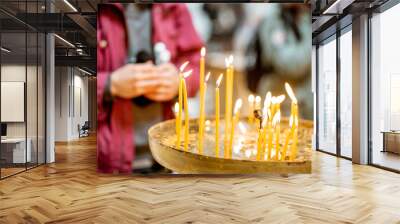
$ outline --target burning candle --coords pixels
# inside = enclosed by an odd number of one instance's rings
[[[183,84],[183,99],[185,114],[185,123],[184,142],[184,148],[186,152],[188,150],[189,138],[189,110],[188,103],[187,88],[185,79],[191,75],[192,71],[192,70],[189,71],[184,73],[183,75],[184,79]]]
[[[249,111],[249,115],[248,120],[250,124],[252,124],[254,120],[254,104],[255,98],[253,94],[250,94],[248,97]]]
[[[254,110],[259,111],[261,108],[261,98],[260,96],[256,96],[255,99],[254,106]],[[257,128],[260,128],[259,124],[257,124]],[[261,122],[261,119],[258,121]]]
[[[215,121],[216,123],[215,128],[216,126],[215,135],[215,153],[216,157],[219,157],[219,129],[220,111],[220,92],[219,87],[223,77],[223,73],[222,75],[221,73],[217,80],[216,84],[215,97],[216,97],[215,102]]]
[[[180,141],[180,123],[181,121],[179,119],[179,107],[180,107],[178,102],[176,102],[174,106],[174,110],[176,125],[176,130],[177,142],[177,146]]]
[[[180,148],[180,141],[182,125],[182,113],[183,97],[183,93],[184,77],[183,73],[185,69],[189,62],[187,61],[180,66],[179,81],[179,85],[178,96],[179,100],[178,104],[179,104],[178,119],[177,136],[176,148]]]
[[[264,159],[265,147],[264,147],[266,139],[265,140],[268,129],[268,125],[270,117],[270,113],[271,99],[272,97],[271,92],[267,92],[264,102],[264,104],[262,112],[263,117],[262,118],[262,122],[259,128],[258,138],[257,145],[257,160]],[[256,97],[256,102],[261,101],[261,97],[257,96],[259,97]],[[261,106],[256,106],[259,107]]]
[[[293,131],[292,137],[294,138],[292,144],[290,160],[294,160],[296,158],[297,152],[297,142],[298,136],[297,132],[298,128],[298,103],[297,98],[296,98],[292,88],[291,87],[288,83],[285,83],[285,87],[286,91],[292,102],[291,105],[291,117],[293,117],[293,123],[292,127]]]
[[[280,110],[278,110],[275,115],[272,122],[272,125],[275,131],[275,159],[277,160],[279,159],[280,149],[279,141],[280,139],[280,120],[281,114]]]
[[[233,88],[233,57],[231,54],[230,57],[225,59],[226,67],[226,84],[225,105],[225,141],[229,143],[229,131],[231,127],[232,117],[232,108]]]
[[[236,99],[234,110],[234,117],[232,121],[231,132],[230,137],[230,141],[228,151],[228,158],[231,158],[232,154],[232,149],[234,134],[234,132],[236,124],[239,120],[239,112],[242,105],[242,99],[238,99],[237,101]]]
[[[205,57],[206,51],[205,47],[202,47],[201,50],[200,55],[201,53],[200,62],[200,93],[200,97],[205,95],[204,94],[205,90],[204,91],[204,86],[205,76],[204,78],[205,72]]]
[[[298,136],[297,131],[298,133],[298,118],[296,115],[294,118],[294,123],[293,127],[294,125],[293,138],[292,147],[291,149],[290,160],[293,161],[296,159],[297,153]]]
[[[204,115],[205,111],[204,112],[205,90],[205,79],[204,75],[205,71],[205,57],[206,51],[205,47],[202,47],[200,53],[201,57],[200,58],[200,72],[199,70],[200,76],[200,81],[199,79],[200,85],[200,102],[199,121],[199,125],[198,123],[199,129],[199,137],[201,137],[201,133],[200,129],[202,128],[203,122],[202,124],[202,119]],[[199,140],[199,151],[203,150],[202,149],[202,144]]]
[[[285,145],[284,143],[281,159],[282,161],[287,159],[286,158],[286,157],[288,145],[294,133],[295,129],[294,120],[293,115],[291,115],[289,121],[290,129],[287,133],[286,139],[285,141]]]
[[[206,77],[203,83],[203,94],[201,94],[200,99],[200,108],[199,127],[199,154],[202,154],[203,150],[204,131],[204,129],[205,123],[204,125],[205,119],[205,95],[207,87],[207,82],[210,76],[210,72],[209,72]]]

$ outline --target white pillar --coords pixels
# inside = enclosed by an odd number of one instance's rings
[[[353,75],[352,82],[352,93],[353,97],[352,102],[352,159],[354,163],[363,164],[368,164],[368,15],[362,15],[354,19],[353,18],[352,29],[352,71]]]
[[[46,39],[46,82],[46,142],[46,163],[51,163],[55,161],[55,147],[54,143],[55,129],[55,68],[55,49],[54,34],[47,34]]]

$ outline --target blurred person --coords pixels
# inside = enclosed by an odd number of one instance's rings
[[[271,90],[273,94],[284,94],[283,86],[285,82],[289,82],[294,88],[300,104],[302,104],[302,114],[303,118],[312,119],[313,107],[311,88],[311,59],[312,43],[311,16],[309,6],[305,4],[268,4],[263,17],[257,24],[258,26],[251,42],[249,41],[247,55],[253,55],[255,59],[251,63],[247,64],[247,82],[249,89],[262,95]],[[246,11],[251,12],[251,10]]]
[[[173,117],[172,106],[178,92],[179,78],[177,66],[188,60],[190,63],[187,69],[193,69],[193,73],[187,80],[189,96],[195,96],[198,86],[198,63],[200,56],[199,52],[203,44],[193,27],[190,14],[184,4],[125,4],[116,3],[99,5],[97,24],[97,92],[98,114],[97,147],[97,155],[98,171],[105,173],[132,173],[132,162],[135,157],[135,148],[148,148],[147,135],[147,129],[156,123]],[[163,51],[157,58],[158,51]]]

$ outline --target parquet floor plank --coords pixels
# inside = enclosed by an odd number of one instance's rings
[[[400,223],[400,175],[368,166],[355,165],[348,161],[318,152],[313,153],[313,174],[283,176],[279,175],[236,175],[214,176],[206,175],[168,176],[162,175],[154,176],[106,175],[96,173],[96,144],[95,137],[88,137],[75,142],[56,144],[56,163],[40,167],[0,181],[0,223],[175,223],[325,223]]]

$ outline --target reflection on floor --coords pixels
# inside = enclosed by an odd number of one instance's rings
[[[16,164],[5,165],[5,167],[1,168],[1,178],[5,178],[8,176],[10,176],[18,173],[21,172],[25,171],[27,169],[33,168],[37,166],[37,164],[35,163],[27,163],[25,167],[25,164],[21,164],[15,165]]]
[[[394,200],[400,197],[400,175],[370,166],[353,165],[350,161],[317,152],[313,154],[313,174],[283,176],[279,175],[221,175],[217,176],[207,175],[190,175],[182,177],[177,175],[127,176],[104,175],[96,173],[96,138],[91,137],[67,144],[56,144],[56,163],[39,167],[0,181],[0,223],[161,223],[386,223],[400,223],[400,200]]]
[[[389,152],[383,152],[376,150],[373,155],[373,164],[374,164],[386,167],[400,171],[400,155],[398,154],[393,153]]]

